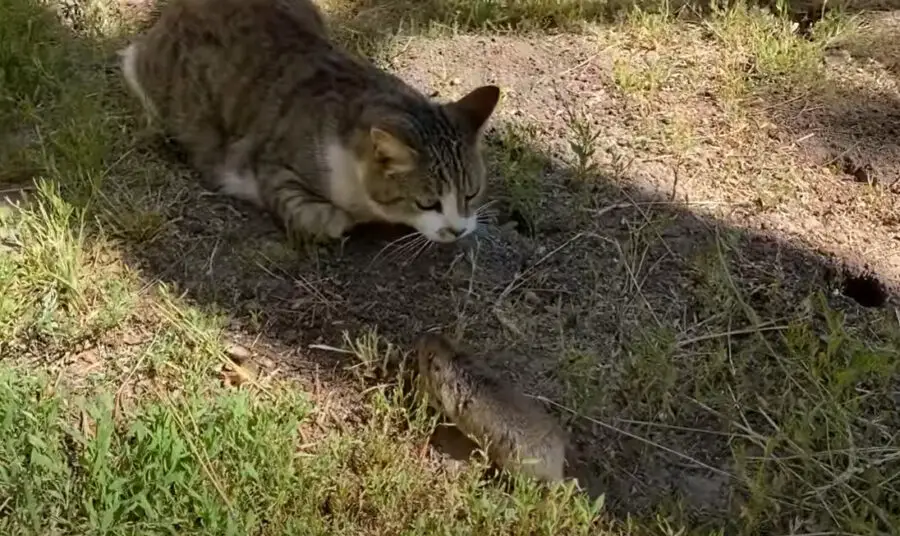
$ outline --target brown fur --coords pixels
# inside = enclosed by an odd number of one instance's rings
[[[517,470],[543,481],[560,481],[563,477],[567,439],[561,427],[536,401],[525,396],[481,368],[479,363],[469,355],[460,351],[445,337],[430,334],[421,337],[417,345],[417,353],[420,381],[433,406],[447,416],[466,435],[487,446],[488,456],[502,468]]]
[[[500,96],[495,86],[480,87],[458,101],[442,105],[434,103],[399,79],[342,49],[330,40],[321,14],[309,0],[174,0],[162,8],[158,22],[122,52],[125,80],[150,113],[186,150],[207,186],[271,210],[289,230],[317,236],[337,237],[360,221],[385,221],[412,225],[432,240],[449,241],[474,230],[485,187],[485,174],[479,147],[481,132]]]

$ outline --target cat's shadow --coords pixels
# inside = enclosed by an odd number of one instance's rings
[[[367,243],[376,244],[386,244],[397,240],[416,232],[414,228],[401,224],[395,224],[374,222],[372,223],[366,223],[357,225],[346,234],[346,241],[355,244],[363,244]]]

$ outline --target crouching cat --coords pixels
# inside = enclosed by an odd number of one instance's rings
[[[452,242],[475,231],[485,189],[485,171],[480,149],[481,134],[499,99],[499,87],[481,86],[455,102],[436,104],[395,76],[345,51],[331,41],[318,8],[308,0],[173,0],[164,7],[157,23],[120,53],[125,81],[150,114],[185,149],[206,187],[252,203],[272,213],[290,233],[317,238],[337,238],[358,223],[377,221],[409,225],[434,242]]]

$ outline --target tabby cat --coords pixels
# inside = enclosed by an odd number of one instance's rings
[[[382,221],[409,225],[434,242],[452,242],[475,231],[486,184],[480,145],[483,130],[499,99],[499,88],[490,85],[477,88],[455,102],[436,104],[395,76],[346,51],[331,41],[320,11],[310,0],[173,0],[163,7],[158,21],[120,53],[123,73],[130,90],[140,99],[149,114],[185,149],[207,188],[251,202],[275,215],[289,232],[322,238],[336,238],[360,222]]]

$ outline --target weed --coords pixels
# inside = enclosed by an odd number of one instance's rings
[[[575,158],[573,164],[575,177],[583,180],[596,173],[598,165],[596,158],[602,132],[593,122],[589,112],[582,110],[576,110],[569,108],[565,110],[567,127],[572,132],[569,141],[569,146]]]
[[[810,38],[799,35],[797,23],[784,16],[765,12],[740,4],[735,7],[722,11],[720,16],[707,23],[708,28],[730,53],[730,66],[726,71],[729,75],[744,80],[749,89],[772,87],[788,88],[792,86],[806,87],[815,84],[821,80],[822,69],[821,54],[826,45],[852,28],[843,17],[831,15],[816,24]]]
[[[490,153],[491,162],[500,175],[510,210],[521,219],[525,230],[532,233],[538,224],[538,210],[540,201],[541,185],[540,179],[545,167],[544,158],[535,150],[534,141],[537,137],[537,127],[525,125],[504,125],[499,127],[496,136],[496,149]]]
[[[643,66],[636,66],[625,59],[616,59],[613,68],[613,77],[617,86],[627,94],[644,94],[651,95],[662,88],[670,75],[670,69],[663,60],[646,61]]]
[[[590,413],[602,404],[599,403],[605,400],[606,390],[598,390],[596,386],[602,377],[599,359],[589,351],[579,351],[575,349],[569,349],[560,356],[557,374],[561,375],[565,393],[565,404],[576,412],[585,414]]]

